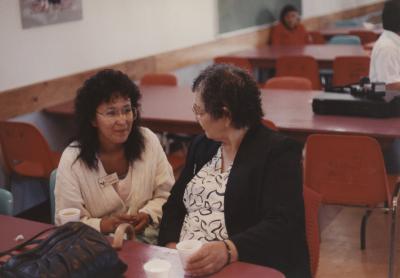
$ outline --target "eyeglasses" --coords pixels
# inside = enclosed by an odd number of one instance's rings
[[[137,115],[137,110],[135,107],[127,106],[125,107],[124,107],[120,110],[114,109],[110,109],[104,112],[102,112],[96,111],[96,113],[101,115],[108,119],[115,120],[119,118],[120,116],[121,115],[125,117],[126,118],[131,118],[136,119]]]
[[[194,104],[193,103],[192,110],[196,117],[197,116],[202,116],[207,113],[205,112],[207,111],[205,111],[198,106],[199,105]]]

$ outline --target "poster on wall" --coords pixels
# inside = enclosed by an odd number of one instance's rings
[[[82,19],[82,0],[20,0],[20,6],[22,26],[24,29],[29,28],[41,26],[66,22],[80,20]]]

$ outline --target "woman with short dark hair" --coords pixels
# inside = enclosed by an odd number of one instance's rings
[[[190,239],[200,240],[204,243],[199,251],[191,257],[185,270],[191,275],[197,276],[206,275],[217,271],[226,265],[238,260],[272,267],[281,271],[288,277],[310,277],[309,261],[305,236],[304,209],[302,194],[301,160],[302,145],[262,125],[261,121],[263,115],[259,90],[256,83],[248,73],[236,67],[217,63],[207,68],[195,79],[192,89],[195,94],[193,109],[194,115],[206,134],[195,138],[189,149],[185,167],[173,188],[170,197],[163,207],[163,216],[160,227],[159,244],[174,248],[179,241]]]
[[[81,212],[81,221],[104,233],[113,233],[120,223],[131,223],[134,227],[138,237],[147,242],[155,243],[157,233],[156,229],[161,218],[161,208],[168,197],[170,189],[174,181],[172,170],[156,135],[148,129],[140,126],[140,109],[139,100],[141,96],[138,88],[126,75],[119,71],[108,69],[99,72],[87,80],[78,91],[75,101],[75,113],[77,128],[76,139],[63,152],[57,172],[55,194],[56,211],[56,224],[60,221],[57,214],[63,208],[78,208]]]
[[[282,8],[280,15],[280,20],[277,24],[272,27],[270,41],[272,45],[304,45],[310,42],[309,36],[304,26],[300,21],[300,15],[298,10],[295,6],[288,4]]]

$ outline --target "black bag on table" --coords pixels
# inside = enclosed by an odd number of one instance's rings
[[[117,253],[102,234],[91,227],[80,222],[69,222],[62,226],[49,228],[43,231],[27,241],[9,250],[0,253],[0,257],[6,255],[11,255],[11,258],[0,267],[0,277],[4,278],[29,277],[119,277],[127,270],[127,265],[120,260]],[[33,244],[39,244],[33,248],[14,255],[11,253]],[[36,239],[50,230],[54,230],[47,238],[41,239]]]

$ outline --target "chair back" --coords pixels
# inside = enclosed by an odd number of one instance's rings
[[[11,171],[17,174],[30,177],[41,178],[48,178],[52,170],[57,167],[59,158],[52,152],[46,140],[37,128],[33,125],[28,123],[18,122],[2,121],[0,124],[0,139],[6,167]]]
[[[357,36],[360,38],[361,42],[363,45],[366,44],[373,42],[377,40],[379,36],[378,34],[372,31],[368,30],[353,30],[348,33],[351,35]]]
[[[307,243],[309,252],[310,260],[311,271],[312,277],[315,277],[317,272],[319,262],[320,246],[319,216],[319,210],[321,203],[322,196],[320,194],[305,186],[303,188],[303,192],[305,211],[305,223]]]
[[[335,27],[357,27],[362,26],[360,20],[354,19],[343,19],[345,20],[340,20],[335,22]]]
[[[177,86],[177,79],[175,75],[170,73],[148,73],[150,74],[145,74],[140,80],[140,84],[143,85],[162,85],[173,86]]]
[[[12,193],[5,189],[1,188],[0,189],[0,214],[7,215],[13,215],[13,198]]]
[[[336,35],[332,37],[331,37],[328,43],[331,44],[338,44],[355,45],[361,45],[361,40],[358,36],[352,35]]]
[[[275,77],[268,79],[262,86],[261,84],[261,88],[266,89],[278,89],[297,90],[312,90],[312,84],[310,80],[306,78],[300,77],[286,76],[282,76],[280,77]]]
[[[345,205],[368,206],[372,207],[384,202],[388,202],[390,196],[383,156],[378,142],[373,138],[365,136],[314,134],[309,136],[306,142],[304,160],[304,185],[321,194],[324,203],[330,204]]]
[[[287,76],[302,77],[310,80],[312,84],[312,88],[316,90],[321,90],[321,81],[319,75],[319,67],[314,57],[308,56],[282,56],[277,59],[276,66],[276,76],[278,77]]]
[[[276,125],[270,120],[266,119],[262,119],[262,124],[268,128],[275,131],[278,131],[278,129]]]
[[[339,56],[334,59],[333,66],[333,71],[332,86],[343,86],[356,83],[358,84],[361,78],[369,75],[370,58],[367,56]]]
[[[55,169],[51,172],[49,182],[49,192],[50,202],[51,216],[51,220],[54,225],[55,221],[55,193],[56,179],[57,169]]]
[[[326,42],[326,40],[322,34],[318,31],[312,31],[308,32],[310,39],[311,43],[314,44],[325,44]]]
[[[240,57],[228,56],[219,56],[214,58],[214,63],[221,64],[230,64],[241,68],[245,70],[250,74],[253,75],[253,68],[251,64],[248,59]]]

